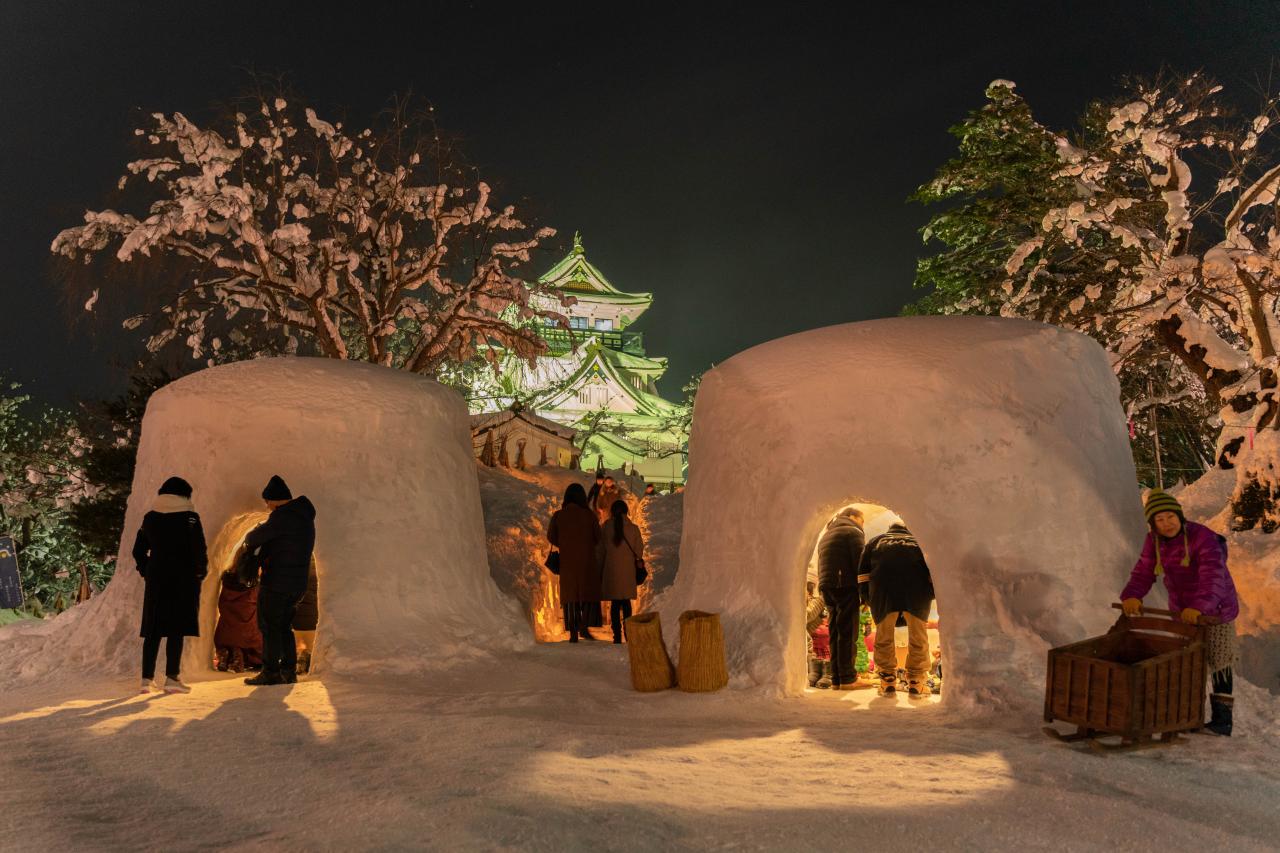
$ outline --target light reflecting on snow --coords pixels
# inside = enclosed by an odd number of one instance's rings
[[[60,705],[42,707],[17,713],[0,718],[0,725],[45,717],[55,713],[71,711],[82,708],[87,709],[103,704],[103,700],[97,699],[90,700],[71,700]]]
[[[768,737],[713,740],[682,746],[625,751],[602,757],[558,752],[540,753],[519,785],[544,796],[562,799],[567,803],[604,802],[659,806],[684,811],[723,813],[728,802],[734,810],[848,809],[854,802],[859,812],[871,815],[878,811],[954,804],[1008,790],[1014,785],[1013,769],[999,751],[930,753],[913,748],[908,734],[904,733],[904,753],[881,749],[858,749],[856,729],[849,729],[847,739],[828,740],[829,734],[791,728]],[[583,785],[598,773],[603,760],[609,767],[608,785]],[[838,743],[840,748],[830,748],[824,742]]]
[[[201,724],[221,725],[214,717],[224,715],[249,725],[268,727],[277,725],[281,714],[297,714],[317,741],[328,741],[337,736],[339,729],[336,710],[322,681],[310,680],[287,686],[256,688],[245,685],[241,676],[191,683],[191,694],[139,694],[112,699],[70,700],[62,704],[17,713],[0,719],[0,725],[57,716],[81,717],[85,724],[85,730],[99,736],[114,735],[140,723],[168,723],[162,729],[165,735],[176,735]]]
[[[293,685],[285,697],[284,704],[290,710],[304,717],[309,725],[313,736],[320,741],[327,741],[336,737],[339,729],[336,710],[333,705],[328,691],[321,681],[306,681]]]

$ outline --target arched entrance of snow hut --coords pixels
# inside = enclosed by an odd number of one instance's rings
[[[861,517],[859,524],[863,532],[864,549],[870,547],[896,524],[909,528],[904,518],[890,508],[866,499],[850,498],[834,510],[818,513],[823,522],[814,540],[805,567],[806,616],[809,612],[810,587],[814,597],[822,600],[819,578],[822,542],[828,531],[849,510],[856,510]],[[859,614],[853,621],[853,646],[852,663],[859,676],[858,698],[876,696],[881,678],[873,647],[881,626],[875,624],[869,603],[863,599]],[[835,647],[830,638],[829,611],[817,631],[811,631],[806,617],[806,695],[833,695],[849,699],[847,692],[827,689]],[[931,691],[926,701],[935,702],[940,697],[942,682],[940,612],[935,598],[925,623],[926,649],[923,676]],[[893,635],[893,663],[895,683],[900,692],[898,698],[909,698],[906,667],[910,648],[908,631],[902,619],[890,630]],[[823,666],[813,667],[814,663],[822,664],[825,658],[827,681],[814,677],[824,675]],[[931,573],[942,567],[929,566]]]
[[[270,511],[264,507],[232,514],[217,531],[206,531],[209,570],[201,589],[200,618],[200,636],[194,641],[196,665],[202,670],[212,669],[215,656],[214,639],[219,613],[219,600],[223,571],[234,568],[234,557],[248,534],[269,517]],[[324,609],[320,604],[321,592],[317,596],[317,607],[320,617],[315,635],[310,644],[311,672],[323,667],[323,651]],[[316,554],[313,558],[316,568],[318,589],[323,589],[323,562]]]
[[[946,627],[941,642],[947,680],[944,704],[1031,705],[1041,700],[1046,648],[1101,631],[1112,619],[1110,605],[1142,540],[1142,518],[1118,387],[1103,349],[1083,335],[1027,321],[972,317],[893,318],[831,327],[771,341],[735,356],[704,375],[693,418],[679,575],[660,605],[668,624],[685,608],[719,611],[724,625],[731,686],[760,686],[799,696],[805,687],[803,601],[804,568],[826,518],[854,492],[903,515],[925,550]]]

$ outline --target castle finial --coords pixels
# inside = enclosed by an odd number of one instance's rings
[[[583,255],[585,252],[582,242],[580,232],[575,231],[574,238],[573,253],[576,255]]]

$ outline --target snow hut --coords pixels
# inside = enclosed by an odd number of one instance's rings
[[[296,496],[306,494],[317,507],[316,557],[320,616],[312,671],[405,672],[463,658],[480,650],[533,643],[527,624],[512,601],[500,595],[489,574],[479,492],[465,403],[457,393],[430,380],[379,366],[315,358],[278,358],[237,363],[201,371],[164,387],[151,398],[145,414],[118,569],[103,593],[50,625],[48,655],[67,663],[90,662],[130,672],[139,665],[138,629],[143,586],[130,555],[134,535],[165,477],[179,474],[194,486],[193,502],[202,519],[210,554],[209,574],[202,590],[200,638],[186,642],[182,672],[192,675],[210,669],[220,575],[241,540],[266,512],[260,493],[271,474],[281,474]]]
[[[794,695],[804,688],[805,646],[803,616],[806,569],[816,538],[834,511],[851,502],[887,506],[904,518],[921,544],[938,594],[947,705],[1028,703],[1041,698],[1046,648],[1097,633],[1115,618],[1110,609],[1143,539],[1142,513],[1117,384],[1103,349],[1086,336],[1022,320],[969,317],[892,318],[830,327],[771,341],[735,356],[706,374],[696,400],[678,577],[660,605],[669,624],[687,607],[721,612],[733,685],[761,685]]]

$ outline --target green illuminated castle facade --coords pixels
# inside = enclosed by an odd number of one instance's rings
[[[664,487],[683,484],[687,435],[671,423],[679,408],[658,393],[655,382],[667,371],[667,360],[646,355],[642,334],[629,329],[652,303],[652,294],[618,291],[588,259],[579,236],[575,235],[573,251],[538,279],[546,289],[574,297],[575,303],[566,308],[553,296],[539,296],[543,307],[568,316],[570,329],[548,324],[540,329],[549,351],[532,366],[513,358],[471,406],[474,412],[500,411],[518,401],[539,416],[576,428],[586,441],[581,460],[582,467],[633,468],[647,481]]]

